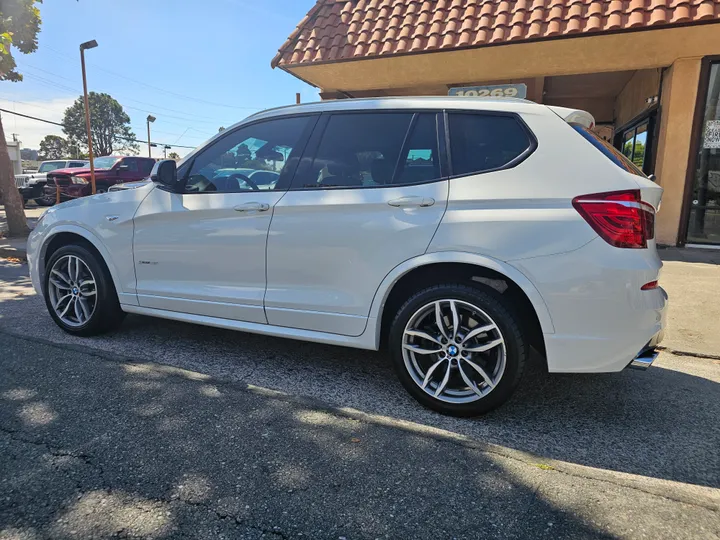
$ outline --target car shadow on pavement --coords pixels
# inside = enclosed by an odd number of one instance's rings
[[[533,359],[513,399],[497,410],[477,419],[448,418],[425,409],[411,399],[398,382],[385,354],[254,335],[130,315],[119,330],[106,336],[82,339],[69,336],[58,329],[47,314],[41,297],[21,296],[9,301],[0,301],[0,329],[86,350],[106,351],[136,360],[152,361],[198,372],[222,379],[319,399],[329,404],[405,420],[457,433],[478,440],[570,463],[703,486],[720,487],[720,384],[720,366],[709,360],[662,354],[655,366],[645,372],[626,371],[610,374],[584,375],[547,375],[539,358]]]
[[[6,376],[0,378],[0,478],[4,489],[0,501],[0,536],[57,539],[126,536],[150,538],[361,538],[615,538],[636,525],[650,532],[670,526],[691,535],[712,511],[687,505],[683,512],[671,511],[670,502],[631,490],[610,493],[607,483],[575,482],[570,476],[451,442],[340,415],[258,390],[249,391],[196,374],[165,367],[104,360],[94,355],[0,334],[0,344],[8,353],[3,361]]]

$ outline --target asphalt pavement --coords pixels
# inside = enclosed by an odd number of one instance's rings
[[[263,337],[141,317],[128,317],[119,331],[107,336],[81,340],[60,332],[29,285],[26,266],[0,261],[0,457],[0,538],[177,537],[444,538],[720,538],[720,365],[717,360],[664,354],[650,371],[597,375],[548,375],[534,362],[513,401],[480,419],[451,419],[423,409],[402,390],[383,354]]]

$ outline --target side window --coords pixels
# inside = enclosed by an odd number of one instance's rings
[[[311,117],[293,117],[266,121],[240,128],[220,139],[200,153],[194,160],[189,173],[185,189],[186,193],[217,192],[229,193],[276,189],[277,182],[290,160],[303,149],[296,147]]]
[[[154,165],[155,161],[150,159],[141,159],[139,166],[139,172],[144,175],[150,175]]]
[[[411,184],[431,181],[440,178],[440,168],[437,136],[436,117],[435,113],[421,113],[416,116],[400,160],[397,173],[392,184]]]
[[[371,187],[391,184],[398,159],[402,151],[404,141],[414,114],[409,113],[361,113],[333,114],[330,118],[320,141],[311,166],[302,172],[295,187],[324,189],[347,187]]]
[[[126,172],[138,172],[138,165],[137,161],[139,161],[135,158],[123,158],[119,166],[127,166]]]
[[[453,175],[461,175],[485,172],[503,167],[525,152],[532,144],[530,137],[520,123],[518,119],[513,116],[465,113],[449,113],[449,120],[451,163]]]
[[[69,164],[69,168],[74,168],[85,167],[87,163],[83,162],[70,162]]]

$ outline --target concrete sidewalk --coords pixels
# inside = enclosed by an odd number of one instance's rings
[[[0,204],[0,258],[14,258],[22,260],[26,260],[26,238],[7,238],[7,224],[4,206]],[[37,221],[47,208],[34,205],[34,203],[28,205],[25,210],[28,225],[30,229],[34,228]]]
[[[202,374],[159,365],[138,363],[100,352],[89,353],[0,333],[0,370],[4,375],[0,380],[0,538],[105,538],[119,536],[151,538],[306,538],[319,539],[409,538],[426,539],[521,538],[555,539],[666,538],[716,538],[720,533],[718,489],[607,471],[542,458],[500,446],[482,443],[426,426],[334,408],[309,400],[238,384],[219,381]]]

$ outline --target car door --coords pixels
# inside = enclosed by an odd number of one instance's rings
[[[267,245],[267,291],[265,297],[266,314],[269,324],[353,336],[363,334],[373,298],[384,277],[400,263],[425,252],[445,212],[448,189],[441,149],[444,138],[438,137],[438,124],[443,118],[434,112],[383,111],[324,114],[314,132],[290,190],[276,205]]]
[[[130,182],[138,179],[139,169],[138,158],[132,157],[124,157],[113,167],[116,174],[115,183],[119,183]]]
[[[183,193],[171,193],[156,186],[143,201],[135,215],[134,251],[139,306],[258,323],[267,323],[262,304],[266,282],[266,241],[274,206],[287,189],[316,116],[294,116],[246,124],[225,134],[181,166],[178,172],[184,183]],[[278,183],[258,186],[247,176],[256,170],[270,170],[279,173]]]

